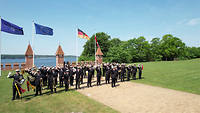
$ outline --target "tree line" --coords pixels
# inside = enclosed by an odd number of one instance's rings
[[[175,59],[184,60],[196,58],[200,58],[200,47],[189,47],[179,38],[173,36],[173,35],[169,34],[165,34],[161,39],[157,37],[153,38],[150,42],[147,41],[144,36],[141,36],[137,38],[130,39],[126,41],[122,41],[118,38],[112,38],[104,32],[100,32],[96,34],[98,42],[100,46],[101,50],[104,55],[103,56],[103,61],[106,62],[119,62],[119,63],[123,62],[128,63],[133,62],[137,62],[158,61],[163,61],[161,60],[170,61]],[[79,61],[94,61],[95,59],[95,55],[94,53],[95,49],[94,45],[95,41],[95,35],[93,35],[90,39],[90,41],[87,41],[83,47],[84,49],[79,58]]]

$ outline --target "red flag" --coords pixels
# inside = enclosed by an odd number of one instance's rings
[[[143,63],[142,65],[142,71],[143,69]]]
[[[25,92],[26,90],[27,89],[23,89],[20,87],[21,94]]]
[[[98,47],[99,49],[99,45],[96,37],[95,35],[95,39]]]

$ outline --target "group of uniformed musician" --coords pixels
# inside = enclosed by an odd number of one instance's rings
[[[35,86],[35,96],[38,96],[38,91],[42,96],[42,89],[45,89],[45,86],[47,86],[47,89],[50,89],[52,95],[53,93],[53,89],[56,94],[56,88],[57,82],[58,84],[57,77],[59,80],[59,86],[60,88],[64,86],[65,84],[65,92],[69,90],[69,86],[74,86],[73,81],[74,83],[74,79],[76,83],[75,88],[75,90],[80,89],[81,89],[80,85],[83,84],[83,78],[87,78],[87,88],[92,87],[92,81],[95,74],[95,70],[96,70],[97,86],[101,85],[101,82],[102,76],[105,76],[105,84],[110,83],[110,77],[111,79],[111,86],[112,88],[116,87],[116,83],[118,79],[122,79],[121,80],[122,83],[126,77],[128,82],[129,81],[131,76],[133,80],[136,80],[136,74],[138,69],[139,71],[139,79],[141,79],[142,69],[142,68],[139,64],[137,68],[135,63],[132,67],[132,65],[128,65],[127,68],[125,63],[122,63],[121,65],[117,63],[113,63],[109,64],[102,63],[102,65],[95,66],[93,65],[87,65],[87,64],[79,66],[74,66],[66,64],[64,67],[52,67],[54,66],[49,67],[43,66],[43,65],[37,69],[35,67],[27,69],[25,69],[25,72],[28,73],[27,78],[31,85]],[[13,96],[12,100],[15,100],[15,96],[17,91],[15,86],[16,82],[16,81],[20,83],[16,84],[20,87],[20,86],[24,81],[25,80],[22,74],[19,74],[20,70],[16,70],[16,74],[15,74],[11,76],[11,72],[7,77],[10,78],[14,78],[13,85]],[[17,99],[19,99],[19,94],[17,94]]]

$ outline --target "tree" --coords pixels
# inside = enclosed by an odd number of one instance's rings
[[[95,33],[90,39],[90,41],[88,40],[83,47],[84,47],[84,49],[82,53],[79,58],[79,62],[81,60],[87,61],[85,60],[91,60],[95,58],[95,44],[94,46],[95,40]],[[103,32],[98,32],[100,33],[96,33],[97,40],[99,45],[100,45],[101,50],[104,55],[105,58],[107,55],[108,49],[109,49],[111,45],[110,40],[111,39],[110,36]]]
[[[126,42],[121,42],[121,46],[120,44],[117,48],[117,46],[110,47],[107,55],[108,57],[108,61],[111,62],[113,62],[126,63],[130,62],[130,58],[129,60],[130,56],[127,50],[128,49],[124,49],[125,46],[124,46]]]
[[[160,49],[161,48],[160,45],[160,38],[153,38],[151,41],[151,48],[150,48],[152,52],[152,59],[150,59],[154,61],[158,61],[162,60],[162,57]]]

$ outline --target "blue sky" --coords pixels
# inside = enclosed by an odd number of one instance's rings
[[[65,55],[76,55],[76,38],[77,34],[76,27],[77,27],[84,31],[90,38],[94,33],[94,28],[98,32],[104,32],[111,36],[111,38],[119,38],[124,41],[141,36],[144,36],[150,42],[152,38],[157,37],[162,38],[163,35],[170,34],[181,39],[188,46],[200,47],[200,0],[0,0],[0,17],[23,28],[25,35],[14,35],[2,32],[1,33],[1,54],[24,54],[29,43],[29,40],[32,46],[32,35],[33,21],[36,23],[53,28],[54,32],[54,36],[34,35],[35,55],[54,55],[60,42],[60,43]],[[87,40],[85,39],[78,38],[78,55],[80,55],[83,50],[83,46]]]

